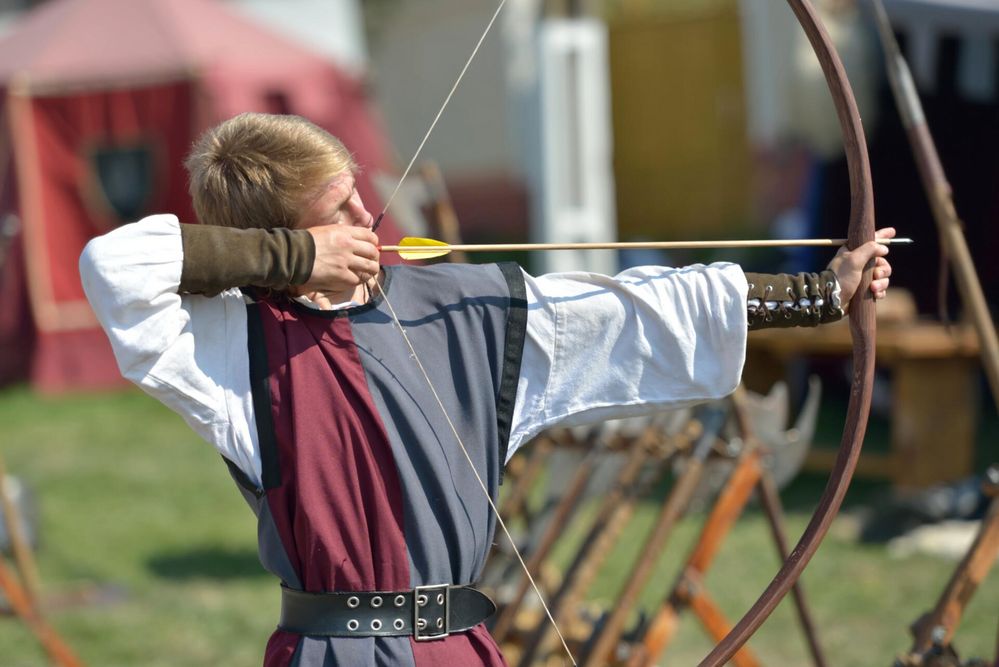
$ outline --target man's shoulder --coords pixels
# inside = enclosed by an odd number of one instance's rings
[[[512,267],[520,268],[512,262],[474,264],[464,263],[453,263],[443,262],[438,264],[426,265],[396,265],[391,268],[395,271],[400,271],[408,275],[418,277],[422,279],[431,280],[451,279],[500,277]]]
[[[392,278],[414,290],[424,289],[443,297],[452,296],[459,296],[492,292],[508,295],[511,290],[522,291],[523,279],[523,272],[515,262],[501,263],[473,264],[443,263],[424,266],[402,265],[391,267]]]

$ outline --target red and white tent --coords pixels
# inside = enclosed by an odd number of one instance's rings
[[[88,238],[152,212],[170,212],[194,222],[182,160],[198,133],[221,120],[246,110],[301,114],[342,139],[364,168],[358,186],[369,207],[379,208],[379,200],[367,176],[388,167],[383,134],[368,102],[362,82],[348,76],[324,58],[236,14],[214,0],[54,0],[27,14],[0,44],[0,83],[4,96],[0,166],[0,222],[12,213],[20,218],[19,231],[0,259],[0,316],[0,383],[26,377],[43,392],[111,386],[120,381],[109,347],[83,295],[77,269],[79,255]],[[386,240],[398,236],[390,220],[380,230]]]

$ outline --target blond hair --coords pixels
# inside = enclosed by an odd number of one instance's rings
[[[242,113],[207,131],[197,140],[184,163],[189,175],[189,188],[198,220],[204,224],[243,228],[294,227],[305,208],[329,181],[346,171],[354,171],[356,167],[351,155],[339,140],[312,123],[298,116]]]

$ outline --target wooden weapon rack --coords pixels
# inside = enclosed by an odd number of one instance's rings
[[[553,500],[531,514],[530,520],[545,524],[539,533],[521,540],[529,570],[543,588],[553,616],[559,620],[578,665],[626,665],[633,667],[655,665],[674,635],[679,612],[689,608],[716,642],[731,628],[701,582],[729,530],[756,492],[768,521],[777,552],[783,559],[788,550],[777,487],[763,462],[767,447],[755,437],[742,389],[731,398],[681,413],[666,413],[642,420],[608,423],[589,429],[559,430],[543,434],[512,462],[501,509],[506,523],[516,525],[529,512],[526,500],[552,457],[575,452],[578,463],[559,488],[547,490]],[[651,621],[627,627],[638,598],[656,572],[658,558],[700,486],[708,461],[730,458],[731,471],[679,577]],[[521,667],[554,663],[566,658],[546,617],[531,605],[526,575],[517,573],[515,585],[495,585],[500,607],[491,631],[512,664]],[[628,566],[629,577],[608,611],[593,613],[582,602],[641,500],[647,497],[673,471],[674,481],[636,560]],[[827,666],[801,586],[794,587],[794,604],[814,666]],[[553,552],[569,524],[583,523],[582,538],[560,576],[551,562]],[[740,667],[755,667],[763,663],[745,646],[733,660]],[[497,582],[496,570],[511,571],[492,560],[484,580]],[[727,424],[739,435],[726,442],[722,435]],[[505,555],[498,551],[493,557],[502,562]],[[600,485],[601,475],[610,481]]]

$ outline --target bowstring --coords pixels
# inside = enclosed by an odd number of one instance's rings
[[[409,162],[399,181],[390,195],[372,227],[372,231],[377,231],[385,215],[412,169],[415,163],[438,123],[464,77],[497,19],[507,0],[501,0],[490,20],[459,74],[455,82]]]
[[[578,665],[535,580],[526,564],[491,495],[446,408],[427,372],[382,285],[376,280],[375,285],[389,309],[394,323],[405,341],[411,356],[424,378],[466,460],[470,467],[502,530],[510,544],[548,619],[552,625],[561,643],[573,666]]]
[[[542,607],[573,667],[577,664],[564,636],[535,580],[526,564],[487,487],[432,381],[381,283],[376,277],[374,284],[389,309],[392,320],[404,340],[412,358],[426,382],[488,503]],[[507,0],[501,0],[452,87],[387,201],[372,228],[373,232],[377,229],[414,165],[454,95],[457,89],[496,21]]]

